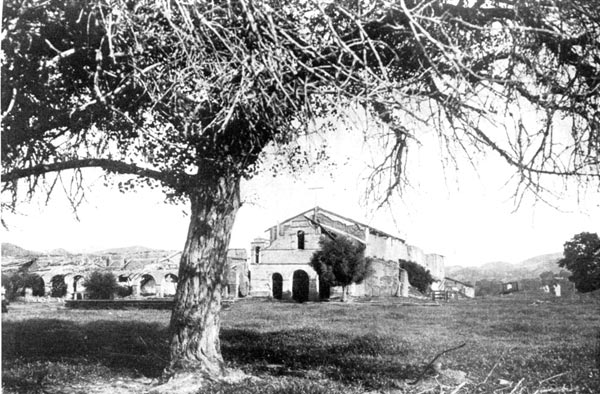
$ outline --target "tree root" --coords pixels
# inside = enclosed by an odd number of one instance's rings
[[[209,384],[216,383],[234,384],[247,380],[256,380],[258,378],[245,374],[243,371],[235,369],[226,369],[224,374],[216,375],[207,373],[202,371],[192,372],[179,372],[174,374],[166,381],[154,387],[146,392],[148,394],[194,394],[200,392],[202,388]]]

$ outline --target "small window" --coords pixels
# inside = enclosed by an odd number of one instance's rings
[[[297,232],[297,247],[302,250],[305,249],[305,236],[304,232],[300,230],[300,231]]]
[[[255,264],[259,264],[260,262],[260,246],[256,246],[255,249]]]

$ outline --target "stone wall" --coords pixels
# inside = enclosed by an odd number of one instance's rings
[[[295,271],[303,271],[309,276],[309,300],[314,301],[319,300],[319,295],[318,274],[305,262],[298,264],[252,264],[250,267],[251,283],[250,290],[250,295],[260,297],[273,297],[273,274],[279,274],[282,278],[282,299],[287,300],[292,299],[293,277]]]
[[[445,267],[444,269],[445,260],[444,256],[436,254],[426,254],[418,247],[411,245],[407,245],[407,249],[408,255],[406,260],[412,261],[416,263],[429,270],[434,280],[439,281],[443,280],[445,276]]]
[[[378,297],[382,296],[386,297],[398,295],[400,283],[399,278],[399,262],[395,261],[378,259],[373,259],[371,263],[370,272],[367,278],[360,284],[355,286],[355,296],[359,296]]]
[[[408,259],[408,245],[403,241],[397,238],[389,237],[378,234],[369,233],[367,240],[367,244],[364,255],[385,260],[392,260],[396,261],[399,259]]]
[[[302,215],[291,220],[291,224],[284,224],[279,227],[279,231],[271,231],[271,239],[269,245],[262,248],[263,251],[289,251],[298,250],[298,231],[304,231],[304,250],[310,250],[314,251],[319,249],[319,240],[321,236],[321,233],[318,227],[312,226],[308,220]]]
[[[426,254],[425,259],[426,266],[430,271],[434,279],[439,280],[443,280],[445,276],[445,260],[444,256],[437,254]]]

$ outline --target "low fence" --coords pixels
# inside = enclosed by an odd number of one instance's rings
[[[437,290],[431,292],[431,297],[433,301],[442,300],[448,301],[451,300],[455,300],[459,299],[459,292],[446,290]]]

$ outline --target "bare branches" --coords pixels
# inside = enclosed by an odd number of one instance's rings
[[[143,168],[133,164],[107,159],[76,159],[46,164],[42,164],[26,168],[15,169],[2,174],[2,182],[6,183],[16,181],[22,178],[35,177],[54,172],[58,172],[66,170],[78,169],[96,167],[101,168],[107,171],[122,174],[128,174],[150,178],[160,181],[169,186],[176,187],[182,182],[181,175],[176,176],[167,172],[154,170]]]
[[[284,144],[307,132],[311,119],[341,117],[351,106],[362,105],[379,124],[388,128],[388,150],[370,180],[384,183],[383,200],[406,185],[407,153],[424,128],[435,129],[450,158],[462,151],[468,156],[481,151],[494,151],[515,169],[526,189],[535,190],[545,176],[570,176],[596,183],[600,172],[600,11],[581,0],[531,3],[519,0],[504,3],[460,2],[399,0],[390,2],[251,1],[137,2],[133,10],[128,2],[97,0],[87,5],[44,5],[31,17],[23,6],[11,3],[7,9],[13,21],[2,43],[8,54],[2,82],[13,95],[3,94],[3,163],[6,168],[33,168],[79,157],[107,157],[124,162],[131,157],[150,168],[165,169],[172,174],[235,174],[248,177],[257,170],[260,154],[269,143]],[[60,31],[66,17],[78,36],[44,37],[39,27],[45,23]],[[30,37],[35,37],[30,52],[18,52]],[[526,116],[540,117],[539,127],[528,126]],[[518,126],[514,130],[500,127],[507,119]],[[30,75],[45,75],[46,79],[35,84]],[[89,155],[92,146],[103,148]],[[403,124],[408,116],[415,122]]]

